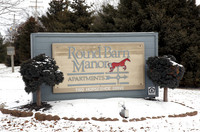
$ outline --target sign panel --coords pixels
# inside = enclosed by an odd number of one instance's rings
[[[145,89],[145,77],[144,46],[144,42],[135,42],[127,43],[123,43],[52,43],[52,56],[56,61],[59,68],[64,74],[64,79],[63,83],[55,86],[53,90],[54,93],[84,92],[105,91],[128,90]]]
[[[7,46],[7,55],[15,55],[15,48],[13,46],[9,46],[8,48]]]

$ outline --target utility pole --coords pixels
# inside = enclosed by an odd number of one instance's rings
[[[43,8],[43,6],[38,6],[39,3],[43,3],[43,1],[41,0],[40,1],[36,0],[34,1],[30,1],[31,3],[35,3],[35,5],[34,6],[30,6],[30,7],[35,8],[34,16],[36,21],[37,23],[38,21],[38,8]]]
[[[38,15],[37,11],[38,13],[37,8],[38,8],[37,5],[38,7],[37,2],[38,4],[37,0],[35,0],[35,19],[37,23],[38,19]]]
[[[12,40],[14,43],[14,35],[16,31],[15,19],[15,15],[14,13],[13,24],[12,36]]]

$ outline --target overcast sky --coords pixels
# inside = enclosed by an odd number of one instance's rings
[[[200,4],[200,0],[196,0],[196,4],[199,5]]]
[[[20,8],[21,6],[24,10],[19,11],[15,13],[15,18],[16,24],[18,24],[25,21],[29,16],[34,14],[34,8],[31,6],[35,6],[35,2],[36,0],[28,0],[24,0],[24,2],[20,4]],[[7,20],[3,20],[5,24],[0,23],[0,31],[2,35],[6,35],[6,30],[12,26],[14,17],[14,13],[10,13],[5,16]],[[38,9],[40,13],[41,14],[45,13],[49,5],[48,3],[52,0],[37,0],[39,8]],[[111,4],[115,3],[116,4],[118,0],[87,0],[85,1],[89,4],[90,3],[95,3],[96,5],[100,5],[104,2],[106,1],[111,3]],[[200,5],[200,0],[196,0],[196,4],[199,5]],[[2,20],[0,17],[1,21],[2,23]]]

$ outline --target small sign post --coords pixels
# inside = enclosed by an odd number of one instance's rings
[[[9,46],[8,48],[7,46],[7,55],[10,55],[11,56],[11,60],[12,72],[14,72],[14,62],[15,48],[13,46]]]

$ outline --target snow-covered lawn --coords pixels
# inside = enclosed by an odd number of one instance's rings
[[[39,121],[34,118],[34,114],[32,117],[23,117],[19,118],[9,115],[0,113],[0,131],[10,131],[15,132],[22,131],[33,132],[31,131],[40,132],[52,132],[56,131],[63,132],[76,132],[81,131],[88,132],[105,131],[105,132],[109,131],[114,132],[125,131],[123,132],[134,131],[167,132],[181,132],[186,131],[200,132],[200,113],[194,116],[178,117],[167,117],[170,115],[176,115],[185,114],[188,112],[193,112],[195,111],[200,112],[200,103],[199,99],[200,95],[200,90],[196,90],[192,89],[188,90],[181,89],[169,90],[169,102],[162,102],[163,89],[160,90],[160,95],[157,99],[157,101],[153,101],[136,98],[120,98],[98,99],[81,99],[73,100],[59,101],[47,102],[52,105],[51,109],[44,112],[40,111],[40,113],[55,115],[58,115],[61,119],[57,121]],[[15,73],[11,73],[11,68],[7,68],[4,64],[0,64],[0,105],[4,103],[6,109],[17,109],[17,106],[27,104],[31,102],[31,94],[28,95],[24,90],[24,82],[23,82],[19,72],[18,72],[20,67],[15,67]],[[118,114],[122,109],[121,105],[124,104],[129,111],[129,118],[125,120]],[[74,121],[66,120],[62,119],[63,117],[72,118],[89,118],[89,121]],[[101,118],[109,118],[113,119],[116,118],[120,121],[94,121],[94,117],[98,119]],[[140,119],[140,121],[132,121],[134,119]],[[141,121],[141,118],[145,119]],[[32,112],[36,113],[35,111]],[[152,119],[157,118],[159,119]]]

